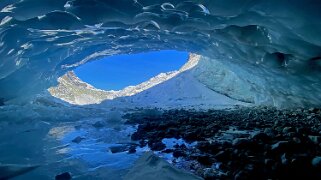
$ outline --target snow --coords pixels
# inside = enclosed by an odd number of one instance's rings
[[[229,98],[221,94],[215,92],[209,89],[205,86],[197,81],[189,72],[183,72],[175,77],[142,92],[132,96],[123,98],[115,100],[133,107],[147,107],[154,108],[152,107],[167,108],[193,108],[200,109],[217,108],[226,106],[229,107],[235,105],[240,105],[244,103]],[[108,105],[108,100],[101,105]]]

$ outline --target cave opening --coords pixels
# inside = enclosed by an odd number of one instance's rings
[[[191,101],[186,106],[196,106],[196,104],[202,104],[205,99],[207,107],[213,102],[213,98],[207,94],[212,90],[202,86],[194,76],[194,68],[196,68],[201,56],[183,51],[169,50],[163,50],[161,51],[151,51],[143,53],[118,55],[106,57],[85,63],[70,71],[57,79],[58,85],[50,87],[48,90],[52,96],[74,105],[81,105],[100,104],[107,101],[131,102],[133,107],[141,106],[162,108],[167,105],[174,107],[185,106],[185,100]],[[223,95],[218,95],[218,104],[226,104],[230,105],[231,101],[227,98],[225,100]],[[119,108],[119,105],[111,105]],[[122,103],[122,107],[127,103]]]

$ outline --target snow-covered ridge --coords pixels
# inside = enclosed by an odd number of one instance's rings
[[[73,71],[70,71],[61,77],[57,78],[59,83],[58,86],[49,88],[48,90],[52,96],[56,97],[72,104],[83,105],[92,104],[96,104],[100,103],[105,100],[111,100],[116,98],[130,96],[134,95],[151,88],[172,78],[177,75],[194,67],[198,62],[201,56],[194,54],[190,54],[187,63],[178,70],[169,72],[161,73],[154,77],[142,83],[135,86],[129,86],[121,90],[117,91],[112,90],[108,91],[98,89],[87,83],[78,78]],[[168,91],[172,91],[169,88]]]

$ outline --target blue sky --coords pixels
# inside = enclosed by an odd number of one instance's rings
[[[169,71],[178,70],[182,65],[186,63],[188,57],[188,53],[184,52],[169,50],[165,50],[163,51],[159,51],[136,54],[126,55],[120,55],[108,57],[101,59],[102,60],[93,61],[81,66],[74,70],[77,76],[84,81],[92,85],[97,88],[107,90],[118,90],[130,85],[136,85],[143,82],[160,73]]]

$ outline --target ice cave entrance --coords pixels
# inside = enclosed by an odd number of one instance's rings
[[[76,76],[80,78],[81,80],[90,84],[96,88],[104,90],[120,90],[126,87],[131,86],[137,85],[150,79],[151,78],[156,76],[161,73],[173,71],[177,70],[187,62],[188,58],[188,52],[179,51],[171,50],[164,50],[160,51],[156,51],[134,54],[126,54],[107,57],[103,58],[99,60],[90,62],[79,67],[74,70]]]
[[[99,104],[105,101],[116,99],[122,97],[126,97],[135,95],[144,92],[149,89],[170,79],[180,73],[185,64],[190,58],[190,54],[186,52],[170,50],[165,50],[161,51],[155,51],[136,54],[126,54],[106,57],[98,60],[89,62],[73,70],[58,78],[58,85],[48,89],[51,95],[57,98],[72,104],[80,105]]]

